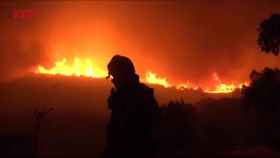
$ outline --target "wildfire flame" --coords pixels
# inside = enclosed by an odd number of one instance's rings
[[[83,60],[79,58],[75,57],[77,58],[74,58],[73,62],[68,62],[66,58],[64,58],[55,62],[54,66],[50,68],[47,68],[41,65],[37,66],[36,72],[42,74],[56,75],[75,76],[83,76],[97,78],[105,78],[107,75],[107,71],[94,64],[91,59],[87,58]],[[226,83],[221,81],[217,73],[213,73],[212,79],[214,80],[214,84],[209,88],[203,88],[188,81],[184,83],[176,84],[171,84],[166,77],[159,77],[157,74],[150,71],[147,71],[145,75],[144,79],[140,79],[144,82],[151,84],[155,84],[160,85],[166,88],[170,87],[174,87],[179,90],[183,90],[187,89],[198,90],[200,87],[204,92],[209,93],[230,93],[236,90],[236,89],[240,89],[244,86],[242,85],[248,86],[249,84],[247,82],[235,84],[233,82],[231,83]]]
[[[210,93],[230,93],[236,90],[236,89],[240,89],[244,86],[242,85],[247,86],[248,86],[247,82],[244,83],[236,85],[232,83],[231,84],[227,84],[223,83],[217,85],[212,89],[206,89],[203,91]]]
[[[157,76],[156,74],[151,72],[147,72],[145,77],[145,81],[151,84],[158,84],[163,86],[167,88],[170,87],[171,87],[171,85],[167,80],[166,78],[162,78]]]
[[[56,62],[55,63],[54,67],[48,69],[40,65],[39,65],[37,69],[39,73],[46,74],[57,75],[55,74],[70,76],[82,76],[100,78],[104,77],[107,75],[107,71],[103,70],[102,70],[96,66],[94,66],[92,60],[90,59],[81,60],[80,58],[74,58],[74,62],[72,64],[67,62],[67,60],[68,59],[64,58],[63,59]]]
[[[240,89],[244,86],[248,86],[249,85],[248,82],[241,83],[235,84],[233,82],[229,83],[226,83],[222,82],[217,73],[213,73],[213,77],[215,84],[215,85],[212,89],[210,88],[206,88],[204,91],[208,93],[230,93],[236,90],[236,89]]]

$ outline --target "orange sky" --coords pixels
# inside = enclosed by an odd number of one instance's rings
[[[117,53],[129,56],[134,62],[139,73],[143,74],[148,70],[155,72],[161,76],[165,76],[173,82],[180,82],[188,80],[205,85],[216,71],[223,80],[242,81],[247,80],[250,71],[255,68],[261,69],[265,66],[280,66],[279,57],[260,53],[256,45],[256,29],[261,20],[267,17],[272,13],[280,10],[280,2],[269,0],[260,0],[253,3],[233,0],[224,2],[200,2],[195,1],[183,2],[178,1],[128,2],[91,2],[35,3],[27,4],[5,3],[1,4],[1,24],[0,33],[6,35],[0,37],[1,42],[0,69],[4,74],[2,78],[22,72],[39,64],[50,66],[57,60],[65,57],[72,60],[75,56],[90,58],[102,67],[106,68],[106,64],[113,54]],[[13,8],[20,9],[30,9],[35,13],[33,18],[22,20],[12,18],[10,13]]]

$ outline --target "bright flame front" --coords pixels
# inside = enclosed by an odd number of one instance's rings
[[[205,87],[204,92],[211,93],[230,93],[236,90],[236,89],[240,89],[244,86],[248,86],[249,85],[248,82],[240,83],[236,84],[232,82],[230,83],[226,83],[222,81],[221,80],[218,75],[217,73],[213,73],[212,77],[214,81],[214,85],[216,85],[211,87],[213,88],[206,88]]]
[[[156,84],[164,86],[166,88],[171,87],[171,85],[167,80],[166,78],[162,78],[157,76],[156,74],[151,72],[147,72],[145,77],[145,81],[148,83],[152,84]]]
[[[46,68],[41,65],[38,66],[36,71],[37,73],[53,75],[77,76],[81,76],[97,78],[105,78],[107,75],[107,71],[104,67],[103,69],[89,58],[83,59],[76,57],[72,62],[68,62],[67,58],[64,58],[55,62],[54,66],[50,68]],[[191,89],[194,90],[202,89],[205,93],[230,93],[238,89],[242,89],[243,85],[248,86],[248,82],[241,83],[235,84],[233,82],[229,83],[230,84],[221,81],[217,73],[213,73],[212,78],[213,82],[209,87],[205,87],[191,83],[193,82],[188,81],[184,83],[172,84],[167,78],[163,77],[159,77],[157,74],[150,71],[147,71],[144,77],[145,78],[141,78],[141,81],[151,84],[155,84],[160,85],[166,88],[170,87],[174,87],[179,90]]]
[[[106,77],[107,73],[107,71],[103,70],[100,68],[96,66],[94,66],[92,60],[90,59],[81,60],[80,58],[74,58],[74,59],[73,63],[69,63],[66,58],[63,58],[63,59],[56,62],[55,63],[54,67],[48,69],[40,65],[38,66],[37,70],[39,73],[46,74],[57,75],[57,74],[61,75],[72,76],[82,76],[99,78]]]

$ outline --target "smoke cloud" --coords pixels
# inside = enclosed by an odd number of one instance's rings
[[[107,63],[113,54],[118,53],[129,56],[135,63],[137,71],[142,75],[148,70],[158,73],[160,76],[164,76],[174,82],[182,82],[187,80],[201,84],[207,84],[214,72],[218,73],[221,79],[228,81],[241,81],[248,80],[249,73],[253,69],[259,70],[266,66],[274,67],[280,66],[279,57],[261,53],[257,46],[257,27],[260,22],[275,12],[280,12],[280,2],[276,0],[258,0],[254,2],[245,2],[241,0],[225,1],[198,2],[193,0],[185,2],[175,1],[165,1],[139,2],[135,1],[119,2],[63,2],[59,3],[53,2],[35,2],[27,4],[9,3],[1,4],[0,29],[1,34],[0,41],[0,70],[4,78],[23,73],[39,64],[49,66],[57,59],[64,57],[71,59],[76,56],[91,58],[105,69]],[[10,15],[14,8],[22,8],[31,9],[35,14],[31,18],[19,20]]]

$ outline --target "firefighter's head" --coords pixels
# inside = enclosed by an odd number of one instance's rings
[[[114,85],[118,88],[125,85],[130,83],[131,81],[135,76],[135,69],[133,64],[131,60],[127,57],[119,55],[114,55],[116,56],[113,56],[109,63],[107,67],[108,69],[108,74],[107,78],[112,77],[112,81]]]

